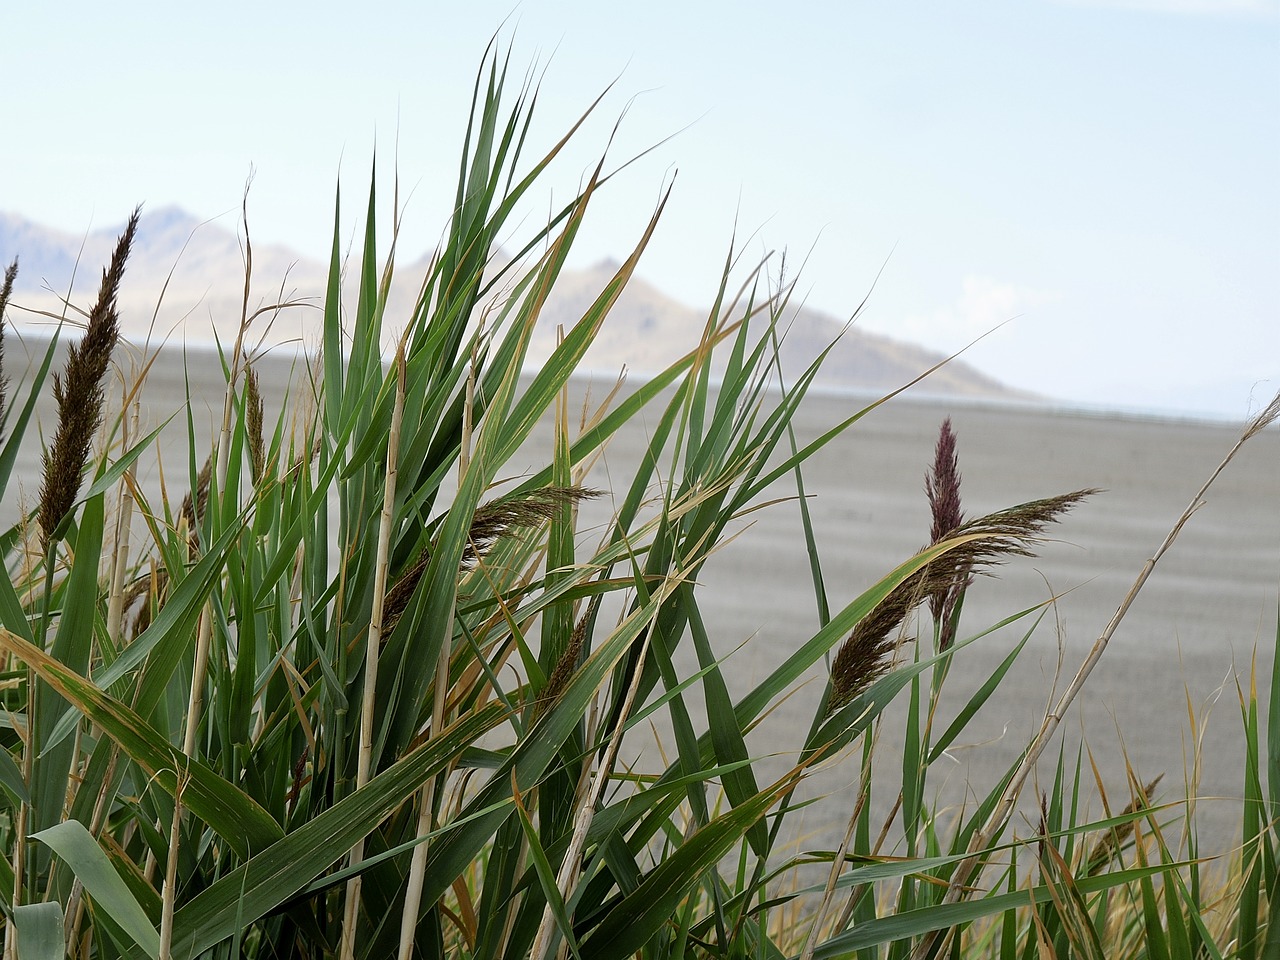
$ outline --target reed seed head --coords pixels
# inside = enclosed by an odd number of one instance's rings
[[[154,612],[158,612],[163,607],[169,583],[168,574],[164,567],[153,567],[151,572],[136,579],[125,591],[122,605],[127,616],[132,616],[125,634],[126,640],[132,640],[144,632],[151,624]]]
[[[949,416],[941,424],[932,467],[925,477],[925,488],[931,511],[932,520],[930,546],[939,543],[964,523],[960,492],[960,476],[956,446],[956,438]],[[955,628],[953,615],[960,598],[973,579],[969,571],[957,569],[955,579],[944,585],[940,584],[929,596],[929,607],[935,623],[939,625],[939,649],[946,650],[954,640]]]
[[[58,422],[52,447],[44,454],[39,521],[43,548],[47,550],[54,533],[74,504],[93,436],[101,422],[104,402],[103,382],[119,333],[117,294],[140,214],[139,207],[132,214],[103,275],[97,299],[90,313],[84,334],[79,343],[70,347],[63,376],[54,375],[53,388],[59,411]]]
[[[1135,831],[1135,821],[1130,820],[1105,832],[1094,844],[1085,861],[1084,876],[1093,876],[1101,872],[1119,852]],[[1156,789],[1164,775],[1160,774],[1146,785],[1130,802],[1122,811],[1121,816],[1132,814],[1147,808],[1151,805]]]
[[[309,747],[305,744],[294,765],[286,806],[289,816],[294,814],[301,792],[305,778],[307,763],[310,757]]]
[[[897,645],[891,635],[919,603],[967,576],[1003,562],[1010,556],[1032,556],[1030,548],[1047,525],[1097,490],[1085,489],[1058,496],[1029,502],[960,524],[943,542],[952,544],[945,552],[904,579],[856,626],[832,659],[829,713],[847,704],[888,669],[890,656]]]
[[[4,335],[5,330],[4,317],[18,270],[18,259],[15,257],[11,264],[6,268],[3,281],[0,285],[0,418],[2,418],[6,404],[7,379],[3,374]]]
[[[245,390],[246,428],[252,481],[256,484],[261,480],[265,469],[265,449],[263,433],[264,407],[257,376],[252,366],[245,365]]]
[[[18,259],[15,257],[11,264],[6,268],[3,281],[0,285],[0,321],[2,321],[4,313],[6,309],[12,292],[12,288],[15,281],[18,269]]]
[[[934,463],[925,478],[925,487],[932,514],[931,543],[941,542],[951,531],[963,524],[963,514],[961,508],[960,485],[961,478],[956,449],[956,437],[949,417],[942,422],[935,450]]]
[[[197,477],[194,490],[189,490],[182,502],[180,509],[180,516],[185,522],[187,532],[190,556],[195,557],[199,551],[199,529],[207,509],[211,483],[213,466],[212,453],[206,459]]]
[[[600,606],[602,595],[597,594],[591,601],[587,609],[577,622],[568,644],[550,674],[535,708],[535,719],[543,714],[552,706],[568,684],[577,669],[587,636]]]
[[[566,487],[548,487],[498,499],[477,508],[468,535],[468,545],[463,556],[463,564],[469,564],[488,550],[494,543],[520,529],[536,527],[557,517],[564,508],[601,495],[599,491],[583,487],[570,486]]]
[[[549,487],[500,498],[478,507],[474,513],[462,559],[462,570],[467,569],[497,541],[513,534],[518,530],[538,526],[557,516],[565,506],[599,496],[600,492],[589,488],[570,486],[566,487]],[[382,641],[388,637],[406,608],[419,581],[429,565],[431,552],[428,548],[401,575],[384,597]]]

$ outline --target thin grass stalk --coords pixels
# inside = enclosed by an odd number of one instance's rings
[[[839,876],[848,858],[848,852],[869,797],[871,782],[871,762],[875,744],[883,727],[877,722],[872,733],[873,745],[866,755],[860,773],[859,789],[853,810],[847,822],[846,832],[836,852],[829,870],[821,901],[812,916],[800,960],[813,960],[822,926],[833,904]],[[857,887],[850,894],[837,928],[842,930],[856,902]]]
[[[130,464],[119,484],[117,515],[113,541],[113,555],[114,561],[111,575],[107,622],[107,635],[111,643],[118,648],[121,640],[120,634],[125,598],[125,582],[129,559],[132,513],[134,502],[132,491],[136,476],[135,464]],[[140,414],[140,402],[135,398],[122,439],[123,447],[127,451],[130,440],[137,436]]]
[[[243,340],[249,324],[248,306],[251,288],[252,266],[252,250],[248,227],[246,190],[242,203],[242,220],[245,230],[244,252],[245,276],[242,300],[242,314],[231,356],[231,367],[224,399],[224,407],[216,453],[216,468],[217,490],[221,493],[225,487],[231,443],[232,420],[234,412],[235,388],[240,372],[243,354]],[[193,756],[203,701],[204,678],[207,672],[208,650],[212,632],[213,610],[207,605],[200,621],[191,691],[186,720],[183,753]]]
[[[397,478],[397,464],[405,398],[407,375],[405,356],[405,337],[398,344],[395,360],[396,382],[385,469],[384,496],[378,536],[371,611],[366,643],[365,672],[360,724],[360,745],[357,761],[356,790],[361,788],[369,781],[372,762],[375,707],[379,649],[382,637],[384,605],[388,575],[390,542],[394,516]],[[356,874],[348,880],[345,893],[346,898],[340,953],[342,960],[353,960],[354,956],[362,875]],[[360,838],[349,853],[349,866],[354,867],[363,860],[364,838]]]
[[[598,770],[601,775],[597,775],[588,796],[581,803],[575,815],[574,829],[557,877],[557,887],[563,902],[568,903],[571,891],[578,878],[580,860],[590,826],[602,793],[609,779],[602,773],[611,769],[625,733],[626,719],[630,714],[641,683],[641,671],[635,671],[623,702],[620,721],[614,728]],[[552,948],[555,918],[549,901],[545,907],[530,956],[534,960],[543,960]],[[647,654],[653,629],[646,629],[639,653],[642,660]]]
[[[397,956],[399,960],[411,960],[429,849],[427,838],[431,830],[436,781],[447,774],[427,779],[420,794],[420,805],[415,834],[419,842],[414,848],[405,894]],[[431,736],[437,736],[444,726],[449,672],[452,650],[452,627],[445,627],[434,679]],[[477,356],[474,346],[468,373],[459,456],[459,488],[463,484],[469,464],[470,450],[473,426],[474,391],[477,369]],[[457,598],[455,590],[449,606],[449,624],[454,620]]]
[[[182,806],[181,801],[183,778],[180,772],[174,795],[174,807],[170,830],[162,906],[158,960],[172,960],[172,946],[175,905],[174,891],[176,891],[178,858],[177,853],[180,841],[182,814]]]
[[[1185,525],[1204,503],[1204,496],[1245,443],[1280,419],[1280,392],[1266,408],[1248,423],[1241,436],[1193,497],[1152,556],[1147,560],[1113,616],[1091,648],[1071,682],[1052,711],[1048,713],[1000,800],[981,829],[974,834],[967,851],[971,855],[959,864],[949,881],[942,905],[956,903],[965,896],[969,881],[982,862],[982,854],[1013,811],[1023,786],[1068,709],[1100,660],[1113,636],[1160,560],[1172,545]],[[912,960],[922,960],[943,953],[955,932],[954,927],[923,936],[911,954]]]
[[[22,905],[23,887],[23,879],[26,867],[25,849],[28,823],[29,805],[23,802],[18,809],[14,828],[13,883],[12,908]],[[5,926],[4,960],[17,960],[17,938],[16,929],[11,914]],[[22,768],[24,780],[28,785],[31,781],[31,770],[34,747],[30,742],[31,731],[29,711],[26,732],[23,742],[24,751]],[[35,681],[34,672],[28,667],[26,671],[28,691],[33,689]]]
[[[29,791],[33,783],[34,763],[38,749],[35,742],[36,730],[35,718],[38,689],[36,672],[28,664],[25,669],[27,688],[27,708],[22,763],[22,778]],[[14,910],[23,903],[24,880],[27,869],[26,850],[32,805],[25,802],[18,807],[14,831],[14,878],[11,905]],[[41,610],[43,615],[40,621],[39,641],[42,648],[46,636],[52,601],[53,569],[56,557],[56,542],[51,540],[45,547],[44,594]],[[5,960],[17,960],[17,937],[15,924],[10,921],[5,926]]]
[[[232,354],[232,364],[225,393],[223,417],[216,452],[216,466],[217,488],[220,493],[224,489],[228,467],[235,384],[238,377],[243,350],[243,340],[249,321],[248,310],[252,269],[252,253],[247,222],[247,187],[242,209],[245,232],[245,279],[242,303],[242,314]],[[184,720],[183,754],[194,757],[199,731],[214,614],[211,600],[205,603],[199,620],[188,705]],[[171,926],[174,907],[177,843],[171,841],[162,895],[162,916],[168,916]],[[178,829],[183,814],[179,791],[175,791],[174,830]],[[193,506],[198,499],[193,490]],[[162,933],[162,952],[165,946]]]
[[[118,650],[121,639],[121,625],[126,596],[125,582],[129,559],[132,512],[134,501],[132,491],[136,475],[135,467],[132,463],[126,470],[119,484],[118,505],[113,541],[113,562],[109,586],[108,611],[106,625],[109,642]],[[66,910],[66,945],[68,952],[72,951],[84,915],[83,886],[81,878],[75,877]],[[96,799],[89,826],[92,835],[97,836],[105,817],[108,788],[114,774],[116,753],[113,745],[112,761],[108,766],[108,774]],[[127,451],[131,438],[137,437],[140,415],[140,402],[134,399],[122,438],[122,447]]]

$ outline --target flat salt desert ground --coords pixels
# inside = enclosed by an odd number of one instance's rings
[[[949,808],[989,790],[1035,732],[1053,692],[1064,687],[1142,567],[1201,484],[1240,434],[1240,425],[1131,418],[901,397],[870,413],[809,463],[804,474],[831,606],[837,610],[918,549],[928,539],[929,517],[921,482],[943,417],[951,416],[958,437],[965,515],[973,516],[1035,498],[1091,486],[1105,489],[1058,524],[1036,558],[1017,558],[974,584],[966,601],[960,635],[967,636],[1059,593],[1007,680],[930,775],[940,805]],[[1218,482],[1146,586],[1058,735],[1071,762],[1084,733],[1116,809],[1128,801],[1124,755],[1144,781],[1165,774],[1157,798],[1172,801],[1182,796],[1193,753],[1190,705],[1203,743],[1198,794],[1199,808],[1202,841],[1219,852],[1238,842],[1242,741],[1236,677],[1247,692],[1250,664],[1257,651],[1260,693],[1265,697],[1275,639],[1280,554],[1280,432],[1272,430],[1253,439]],[[819,627],[797,504],[790,499],[755,512],[734,527],[741,534],[709,559],[701,576],[703,612],[735,695],[742,695]],[[221,372],[213,354],[188,351],[168,348],[149,376],[144,415],[153,424],[183,408],[188,381],[201,444],[221,410]],[[943,712],[958,710],[1026,631],[1029,619],[985,637],[959,652],[948,679]],[[821,680],[815,676],[797,695],[779,705],[750,744],[780,774],[807,731]],[[828,847],[837,843],[852,803],[856,763],[848,759],[815,777],[811,790],[833,795],[804,812],[807,845]],[[606,490],[627,484],[659,410],[656,406],[612,443],[588,482]],[[801,444],[867,404],[851,397],[811,395],[795,421]],[[39,432],[31,429],[2,512],[6,524],[18,516],[20,490],[30,503],[39,491]],[[185,493],[185,416],[169,427],[163,449],[171,497]],[[551,428],[545,421],[501,476],[536,470],[551,456]],[[888,784],[899,784],[901,709],[889,712],[880,737]],[[265,389],[278,391],[297,370],[288,360],[269,358],[258,367]],[[583,510],[583,545],[594,543],[610,509],[607,498]],[[11,397],[21,397],[20,351],[10,339],[6,357]],[[657,746],[636,737],[629,759],[657,766]],[[37,417],[47,436],[53,425],[52,400],[44,397]],[[1057,744],[1042,763],[1041,776],[1049,787]],[[875,795],[874,809],[887,811],[894,797]],[[610,385],[602,376],[589,386],[601,398]],[[780,484],[775,496],[794,496],[794,485]],[[144,481],[156,490],[154,457]],[[1022,819],[1015,826],[1025,836],[1033,826]]]

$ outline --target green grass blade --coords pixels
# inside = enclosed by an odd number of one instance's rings
[[[64,919],[62,907],[56,901],[18,905],[13,910],[12,921],[17,931],[18,948],[16,955],[20,960],[63,960],[66,956],[64,938]]]
[[[928,764],[933,765],[966,727],[971,719],[999,687],[1008,671],[1023,649],[1038,625],[1041,618],[1037,619],[1019,642],[970,698],[941,736],[934,742],[928,757]]]
[[[469,715],[353,792],[209,886],[176,913],[174,931],[175,956],[192,958],[235,934],[244,922],[253,922],[300,891],[343,855],[359,837],[364,836],[420,788],[422,783],[442,770],[465,744],[472,743],[501,722],[505,711],[496,703]]]
[[[183,774],[182,795],[183,803],[217,832],[242,856],[266,847],[283,835],[281,828],[267,812],[237,787],[224,780],[200,761],[185,757],[181,750],[146,723],[138,714],[33,645],[7,631],[0,631],[0,643],[29,665],[44,681],[113,739],[143,770],[153,783],[172,796],[178,788],[178,770]]]
[[[4,495],[28,425],[56,354],[60,340],[61,324],[50,339],[40,366],[32,380],[28,395],[16,421],[10,429],[8,422],[10,410],[6,409],[5,424],[7,435],[4,445],[0,452],[0,496]]]
[[[157,930],[98,844],[83,825],[69,819],[35,834],[33,838],[48,846],[69,865],[99,906],[108,911],[119,926],[152,958],[158,957],[160,944]]]
[[[1013,910],[1051,902],[1054,894],[1047,885],[1039,885],[1026,890],[946,904],[932,905],[905,913],[893,914],[866,922],[851,930],[835,935],[819,945],[814,955],[816,960],[839,960],[860,949],[901,940],[909,940],[933,931],[956,927]],[[1088,894],[1137,882],[1143,877],[1160,875],[1185,863],[1154,865],[1079,879],[1078,886],[1081,893]]]
[[[601,960],[629,955],[640,950],[663,925],[669,923],[678,905],[696,880],[715,866],[782,795],[794,786],[793,775],[789,775],[754,797],[713,820],[682,843],[679,848],[665,858],[644,878],[639,887],[605,915],[582,945],[582,960]]]

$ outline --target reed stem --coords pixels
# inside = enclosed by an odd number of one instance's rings
[[[368,782],[371,774],[379,649],[382,641],[384,608],[388,575],[390,545],[395,507],[397,480],[397,464],[403,416],[407,376],[405,357],[405,340],[401,338],[395,357],[396,380],[392,417],[387,447],[383,501],[379,527],[370,621],[366,637],[365,671],[360,724],[360,746],[357,761],[356,791]],[[354,956],[362,875],[356,874],[347,881],[341,948],[341,960],[351,960]],[[362,837],[352,848],[347,861],[353,868],[363,860],[364,841]]]

